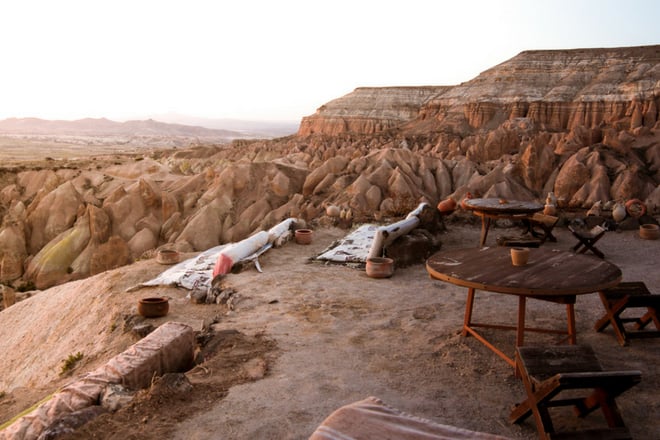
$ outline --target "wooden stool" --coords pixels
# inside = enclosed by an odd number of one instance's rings
[[[516,353],[517,361],[528,398],[514,407],[509,417],[510,423],[519,423],[532,414],[541,439],[560,438],[591,438],[624,439],[630,436],[615,402],[615,398],[641,381],[641,371],[604,371],[593,350],[587,346],[568,345],[548,347],[518,347]],[[584,417],[600,407],[607,422],[609,428],[570,432],[556,433],[550,416],[549,407],[574,406],[576,414],[580,417]],[[592,390],[585,397],[576,397],[575,390]],[[572,390],[569,397],[564,398],[562,392]]]
[[[657,313],[660,308],[660,295],[650,293],[646,285],[642,282],[623,282],[615,287],[598,292],[606,312],[596,323],[594,327],[597,332],[602,332],[610,323],[620,345],[624,346],[628,344],[629,339],[636,338],[660,337],[660,322]],[[644,309],[645,313],[641,316],[631,316],[621,317],[625,310],[634,308]],[[644,330],[650,322],[654,323],[656,330]],[[635,323],[632,327],[626,328],[626,324]]]
[[[539,238],[543,244],[547,240],[554,242],[557,242],[557,238],[552,234],[552,231],[557,223],[558,223],[559,217],[539,213],[535,213],[530,217],[524,219],[523,222],[527,227],[527,231],[534,237]]]
[[[571,232],[579,241],[573,248],[573,252],[584,253],[589,250],[599,257],[604,259],[605,255],[600,250],[595,247],[595,243],[604,235],[607,230],[601,226],[596,226],[590,229],[586,229],[576,228],[570,225],[567,227]]]

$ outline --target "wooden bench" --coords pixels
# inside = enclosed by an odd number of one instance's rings
[[[657,314],[660,307],[660,295],[651,293],[643,282],[623,282],[615,287],[598,292],[606,312],[596,323],[594,327],[597,332],[602,332],[610,323],[621,346],[626,346],[631,338],[639,338],[660,337],[660,321]],[[645,313],[633,317],[631,313],[623,314],[631,309],[643,309]],[[647,325],[653,321],[656,330],[645,329]],[[628,325],[634,323],[634,326]]]
[[[571,232],[579,241],[573,248],[573,252],[584,253],[587,251],[591,251],[599,257],[605,259],[605,254],[595,247],[595,243],[602,238],[607,230],[603,227],[598,225],[590,229],[576,227],[569,225],[568,228]]]
[[[543,214],[538,212],[523,220],[527,228],[527,230],[532,236],[541,240],[541,244],[548,240],[553,242],[557,242],[557,238],[552,233],[552,231],[558,222],[559,217]]]
[[[593,350],[589,346],[568,345],[547,347],[518,347],[516,351],[517,362],[527,395],[527,399],[514,407],[509,417],[510,423],[520,423],[529,416],[533,415],[540,439],[572,438],[579,439],[631,439],[630,434],[616,405],[615,398],[641,381],[641,371],[604,371]],[[573,406],[578,417],[585,417],[596,409],[600,408],[608,426],[607,428],[593,428],[577,431],[556,432],[550,413],[550,407]],[[579,390],[587,390],[586,395]]]

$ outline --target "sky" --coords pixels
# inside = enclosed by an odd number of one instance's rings
[[[277,121],[296,121],[315,112],[318,107],[363,86],[457,85],[525,50],[631,46],[660,44],[660,1],[654,0],[425,0],[231,0],[23,0],[2,2],[0,9],[0,118],[19,117],[72,120],[88,117],[118,120],[141,119],[161,114],[177,114],[203,118],[222,118]]]

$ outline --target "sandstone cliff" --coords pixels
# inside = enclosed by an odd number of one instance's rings
[[[381,88],[369,87],[358,88],[347,95],[334,100],[321,106],[315,114],[302,119],[298,133],[302,136],[317,134],[334,135],[350,132],[370,134],[397,127],[416,118],[422,106],[431,98],[445,91],[448,87],[436,86],[426,87],[385,87]]]
[[[456,86],[359,88],[320,107],[315,114],[303,118],[298,135],[351,133],[370,134],[406,124],[407,129],[413,131],[421,121],[432,119],[436,121],[435,131],[451,130],[463,136],[478,129],[494,129],[507,119],[528,118],[542,130],[565,131],[582,126],[592,129],[605,124],[621,129],[653,128],[658,119],[658,96],[660,92],[660,45],[628,48],[526,51],[507,61],[488,70],[471,80]],[[429,124],[422,126],[426,132],[429,128]]]

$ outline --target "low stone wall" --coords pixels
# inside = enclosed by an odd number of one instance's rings
[[[30,413],[20,418],[0,432],[0,440],[25,440],[38,439],[41,434],[59,418],[100,404],[100,399],[105,389],[111,385],[118,384],[132,390],[149,387],[153,379],[166,373],[187,371],[193,364],[194,352],[194,333],[192,327],[178,322],[167,322],[120,354],[111,359],[103,366],[65,387]]]

